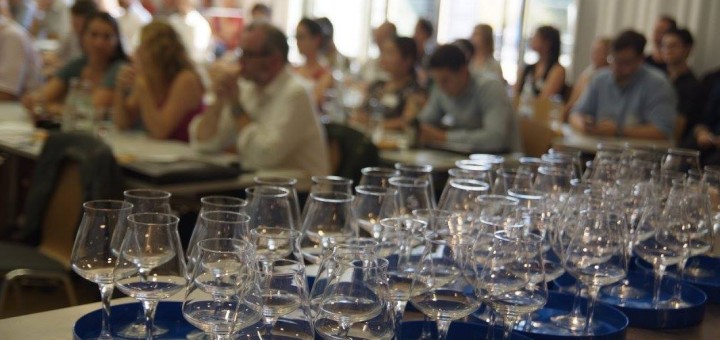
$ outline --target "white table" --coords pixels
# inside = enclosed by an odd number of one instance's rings
[[[581,151],[585,153],[594,154],[597,150],[598,143],[623,146],[628,145],[632,147],[650,147],[660,149],[667,149],[675,144],[669,140],[654,140],[631,138],[607,137],[590,136],[582,134],[572,129],[568,124],[562,125],[562,137],[558,137],[553,140],[553,146],[567,147]]]

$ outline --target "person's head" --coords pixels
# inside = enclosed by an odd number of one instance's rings
[[[381,68],[388,73],[391,77],[396,78],[415,75],[415,67],[417,60],[417,48],[414,40],[407,37],[394,37],[384,41],[381,46],[380,63]]]
[[[118,6],[124,9],[128,9],[130,6],[135,0],[118,0]]]
[[[141,28],[139,48],[136,51],[136,57],[143,67],[143,71],[147,74],[150,82],[152,86],[157,87],[169,86],[175,76],[183,70],[195,68],[178,34],[171,25],[163,21],[155,20]]]
[[[672,17],[668,15],[662,15],[658,17],[658,18],[653,29],[653,41],[655,48],[660,49],[662,44],[662,40],[665,33],[672,31],[677,29],[677,24],[676,20]]]
[[[128,60],[120,41],[120,35],[118,25],[114,18],[109,14],[105,12],[97,12],[87,18],[84,26],[81,32],[81,45],[84,53],[90,59],[95,58],[112,62],[119,60]]]
[[[424,43],[432,37],[434,29],[432,22],[424,18],[419,18],[415,26],[413,38],[415,39],[416,43]]]
[[[458,96],[466,89],[469,77],[468,66],[468,61],[464,52],[457,46],[451,44],[438,47],[430,56],[427,67],[432,77],[439,88],[445,93],[450,96]]]
[[[612,40],[608,38],[598,38],[593,42],[591,50],[591,62],[593,66],[598,67],[608,66],[608,58],[610,54]]]
[[[373,30],[373,39],[377,46],[381,47],[385,41],[393,38],[397,36],[396,26],[392,23],[388,21],[383,22],[383,23]]]
[[[265,4],[261,3],[256,3],[251,10],[251,16],[253,22],[258,21],[262,21],[269,22],[271,18],[271,8]]]
[[[663,36],[661,50],[662,57],[664,62],[670,65],[682,64],[686,62],[692,50],[694,43],[693,35],[686,29],[676,29],[678,30],[669,31]]]
[[[322,29],[323,37],[321,48],[322,52],[327,52],[334,48],[334,41],[333,43],[334,35],[334,27],[331,21],[326,17],[316,18],[315,21],[318,25],[319,24]]]
[[[92,0],[77,0],[70,9],[71,17],[71,24],[73,32],[79,34],[82,30],[85,25],[87,18],[88,18],[99,11],[97,4]]]
[[[536,31],[531,40],[531,48],[537,52],[543,57],[545,57],[548,65],[551,65],[557,63],[559,59],[561,46],[560,33],[557,29],[551,26],[540,26]]]
[[[471,37],[471,41],[476,52],[488,56],[492,56],[494,52],[494,37],[493,30],[491,26],[486,24],[479,24],[474,27]]]
[[[321,49],[323,42],[323,31],[321,26],[314,20],[307,18],[302,18],[298,24],[296,31],[296,40],[299,53],[304,56],[315,56]]]
[[[260,22],[250,24],[245,30],[241,42],[242,54],[239,61],[241,67],[240,76],[261,86],[267,85],[270,82],[281,72],[287,63],[288,59],[288,52],[289,48],[285,34],[277,28],[268,23]]]
[[[474,46],[473,46],[472,42],[468,39],[458,39],[454,41],[453,40],[452,44],[460,48],[466,55],[467,60],[471,59],[475,52]]]
[[[622,84],[628,81],[638,70],[644,64],[644,57],[643,53],[647,41],[643,35],[633,30],[627,30],[622,32],[613,40],[610,61],[610,66],[616,82]]]

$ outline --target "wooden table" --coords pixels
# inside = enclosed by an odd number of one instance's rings
[[[455,162],[458,160],[467,159],[469,156],[450,152],[428,149],[410,149],[406,150],[382,150],[380,153],[380,160],[382,164],[391,167],[397,162],[418,165],[429,165],[433,166],[433,170],[437,172],[446,172],[450,169],[455,167]]]
[[[584,135],[572,129],[569,125],[566,124],[561,127],[563,137],[558,137],[553,140],[553,147],[565,147],[578,150],[588,154],[593,154],[597,151],[597,147],[600,143],[623,146],[628,145],[638,147],[651,147],[661,149],[666,149],[675,145],[671,140],[653,140],[629,138],[607,137],[603,137]]]

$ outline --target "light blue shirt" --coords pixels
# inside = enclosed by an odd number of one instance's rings
[[[517,125],[510,102],[502,82],[494,77],[482,74],[470,77],[467,88],[458,96],[453,97],[443,93],[436,85],[432,90],[429,100],[419,115],[419,121],[442,127],[447,129],[447,142],[455,144],[466,145],[479,152],[504,152],[519,151],[520,143]]]
[[[591,80],[588,86],[572,110],[573,114],[582,114],[594,117],[596,121],[605,120],[615,121],[621,132],[623,127],[649,124],[653,125],[667,137],[672,136],[675,123],[677,100],[672,86],[663,74],[646,65],[642,65],[625,87],[620,88],[615,81],[613,74],[609,68],[599,70]]]

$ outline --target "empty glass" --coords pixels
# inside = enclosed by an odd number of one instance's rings
[[[102,327],[98,339],[112,339],[109,321],[110,315],[110,301],[114,287],[113,282],[113,272],[119,251],[120,242],[113,242],[113,238],[122,238],[126,229],[125,225],[132,209],[132,204],[123,201],[101,200],[85,202],[83,206],[84,213],[76,236],[71,256],[71,265],[73,270],[82,277],[99,285],[102,305]]]
[[[245,190],[248,198],[248,205],[246,209],[248,216],[250,216],[249,227],[250,230],[260,227],[271,227],[295,229],[297,227],[294,223],[292,208],[289,198],[290,191],[284,188],[275,186],[254,186]]]
[[[128,218],[128,229],[122,243],[113,275],[116,287],[122,292],[142,302],[145,318],[145,333],[146,339],[153,339],[153,332],[154,312],[159,301],[170,297],[182,290],[187,285],[185,262],[177,230],[178,218],[172,215],[156,213],[131,214]]]
[[[699,158],[700,156],[700,151],[696,150],[677,148],[669,148],[667,153],[663,158],[661,168],[663,170],[679,171],[680,172],[686,173],[690,170],[695,170],[699,172],[701,171]]]
[[[310,316],[310,309],[306,275],[303,263],[292,260],[282,259],[269,260],[269,265],[262,266],[257,272],[263,304],[262,312],[265,323],[265,330],[260,338],[265,339],[314,339],[314,333]],[[278,322],[279,318],[283,320]]]
[[[430,184],[426,179],[421,179],[406,177],[394,177],[390,179],[390,187],[398,191],[398,215],[410,215],[414,209],[430,209],[434,208],[428,188]]]
[[[123,192],[125,201],[131,203],[133,206],[133,213],[141,213],[152,212],[170,214],[171,210],[170,202],[171,194],[165,191],[152,189],[130,189]]]
[[[366,167],[361,170],[362,176],[358,185],[361,186],[377,186],[385,188],[389,188],[389,179],[392,177],[400,176],[400,172],[397,170],[389,168],[377,167]]]
[[[490,188],[488,184],[474,179],[449,179],[440,198],[438,205],[438,209],[464,213],[474,211],[477,197],[488,194]]]
[[[312,176],[312,182],[311,193],[322,192],[339,192],[343,193],[352,194],[352,185],[353,181],[350,179],[338,176]]]
[[[532,173],[518,169],[509,169],[505,168],[503,169],[498,169],[496,173],[496,178],[495,183],[493,186],[493,193],[499,195],[505,195],[509,189],[533,189],[532,177]]]
[[[288,199],[290,203],[294,226],[300,226],[302,222],[301,217],[301,211],[296,187],[297,183],[297,179],[285,177],[255,177],[254,182],[259,185],[266,186],[272,186],[284,188],[288,190]]]
[[[307,202],[305,212],[305,219],[302,228],[302,234],[300,244],[301,251],[306,260],[312,263],[318,263],[320,259],[319,256],[322,251],[322,243],[323,237],[334,236],[357,236],[356,226],[354,226],[355,220],[351,205],[354,197],[346,193],[334,192],[322,192],[320,193],[311,193]]]
[[[251,218],[245,214],[231,211],[206,211],[200,213],[198,225],[193,231],[187,250],[187,260],[188,276],[191,275],[195,265],[199,257],[199,250],[197,247],[197,243],[203,240],[211,238],[225,238],[244,239],[249,237],[248,224]]]
[[[291,256],[298,260],[302,260],[302,256],[298,247],[298,240],[301,234],[299,231],[283,228],[260,227],[250,231],[250,241],[255,245],[256,260],[264,263],[268,263],[287,258]]]
[[[370,236],[374,237],[374,229],[379,220],[383,218],[395,216],[398,210],[398,193],[395,189],[376,186],[359,186],[355,188],[356,194],[352,204],[353,213],[357,219],[360,234],[366,236]]]
[[[435,199],[434,180],[432,174],[434,168],[430,165],[416,165],[412,164],[396,163],[394,168],[400,171],[400,176],[403,177],[424,180],[428,182],[426,189],[428,198],[429,198],[431,206],[427,208],[435,208]]]

